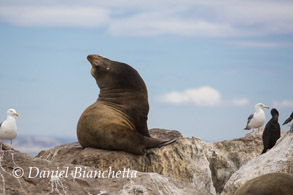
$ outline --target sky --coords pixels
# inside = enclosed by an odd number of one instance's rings
[[[293,69],[293,2],[288,0],[248,0],[244,1],[226,0],[219,1],[189,0],[112,0],[106,1],[94,0],[0,0],[0,120],[5,120],[7,109],[14,108],[21,115],[17,119],[18,135],[34,135],[76,138],[76,126],[81,113],[98,98],[99,89],[90,73],[91,64],[86,60],[87,54],[98,54],[112,60],[127,63],[136,69],[144,80],[148,89],[150,109],[148,117],[148,127],[175,130],[179,131],[186,137],[198,137],[207,141],[216,141],[241,137],[251,131],[244,131],[248,116],[254,112],[254,104],[261,102],[268,106],[279,110],[281,124],[293,111],[293,95],[291,88]],[[270,110],[265,110],[266,122],[271,118]],[[289,126],[282,126],[283,130],[288,130]]]

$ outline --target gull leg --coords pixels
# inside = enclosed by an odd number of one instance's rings
[[[14,151],[12,148],[12,140],[10,140],[10,143],[11,145],[9,150],[7,151],[12,152]]]

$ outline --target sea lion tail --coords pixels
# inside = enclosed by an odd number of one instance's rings
[[[163,142],[158,146],[159,148],[173,143],[177,141],[177,138],[173,138],[173,139],[166,141]]]

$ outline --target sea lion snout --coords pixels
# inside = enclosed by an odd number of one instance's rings
[[[97,55],[93,54],[91,54],[87,56],[87,60],[91,63],[92,66],[99,66],[97,65],[101,64],[101,57]]]
[[[91,61],[94,57],[94,54],[91,54],[87,56],[87,60],[91,62]]]
[[[101,56],[95,54],[91,54],[87,56],[88,61],[90,62],[92,66],[97,66],[95,67],[104,66],[108,66],[112,63],[111,62],[109,59],[101,57]]]

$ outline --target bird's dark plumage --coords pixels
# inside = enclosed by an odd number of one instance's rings
[[[270,149],[275,145],[276,141],[280,138],[280,126],[278,122],[279,113],[278,112],[274,107],[271,111],[272,118],[270,120],[266,125],[262,136],[264,148],[262,152],[262,154],[266,152],[268,150],[266,149]]]
[[[293,112],[292,112],[289,118],[286,120],[285,121],[283,124],[284,125],[292,121],[293,117]]]

